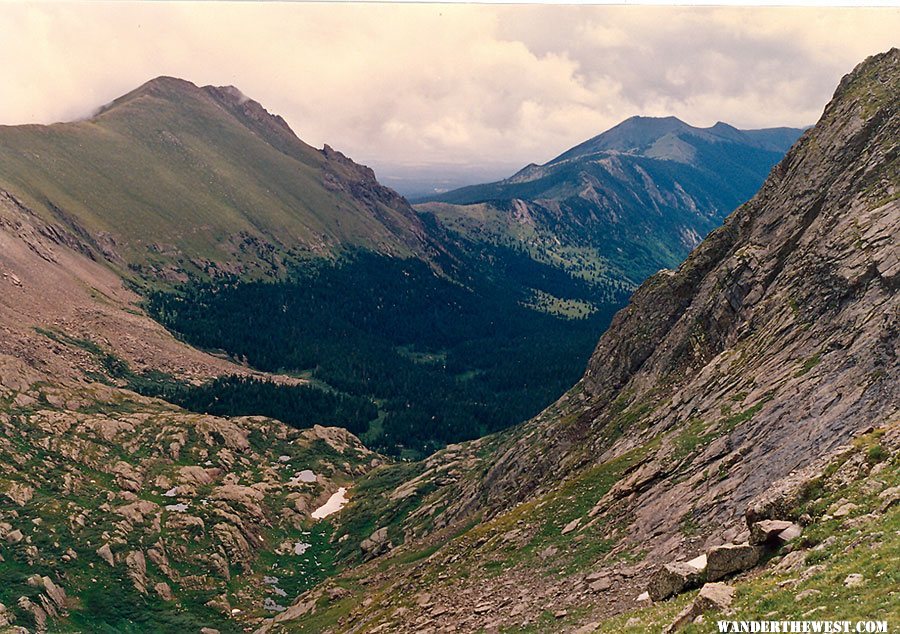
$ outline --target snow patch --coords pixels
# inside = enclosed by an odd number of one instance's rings
[[[348,500],[345,495],[346,491],[346,487],[340,487],[337,492],[332,495],[325,504],[314,511],[310,516],[314,519],[322,519],[341,510]]]

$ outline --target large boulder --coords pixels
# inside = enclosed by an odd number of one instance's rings
[[[768,544],[777,544],[782,533],[796,526],[793,522],[782,520],[761,520],[751,525],[749,542],[751,545]]]
[[[707,580],[713,582],[724,578],[729,575],[749,569],[758,563],[762,554],[761,546],[746,543],[740,544],[727,544],[710,549],[707,553]]]
[[[703,580],[703,571],[685,562],[675,562],[662,565],[652,574],[648,583],[647,592],[652,600],[659,601],[693,588],[699,586]]]
[[[115,560],[114,555],[109,545],[110,544],[104,544],[99,548],[97,549],[96,554],[111,567],[115,567]]]
[[[378,529],[360,543],[360,547],[367,559],[371,559],[389,551],[392,547],[388,539],[388,532],[386,526]]]
[[[147,594],[147,583],[148,585],[146,560],[143,552],[138,550],[127,553],[125,560],[127,568],[127,573],[137,591],[142,594]]]
[[[734,588],[722,583],[706,583],[701,589],[697,597],[692,604],[688,606],[678,614],[673,622],[664,630],[664,634],[671,634],[691,622],[699,616],[709,611],[719,611],[724,610],[731,606],[734,595]]]

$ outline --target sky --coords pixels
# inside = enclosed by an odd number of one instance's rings
[[[721,120],[742,128],[813,125],[841,77],[867,56],[900,44],[900,8],[774,8],[611,6],[162,2],[146,3],[3,3],[0,13],[0,124],[47,123],[87,117],[96,108],[158,75],[174,75],[200,84],[233,85],[286,119],[301,139],[320,148],[325,142],[357,160],[385,170],[434,166],[499,168],[543,162],[633,115],[674,115],[694,125],[709,126]]]

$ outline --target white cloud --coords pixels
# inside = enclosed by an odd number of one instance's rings
[[[524,163],[545,160],[633,114],[675,115],[700,126],[723,120],[741,127],[813,124],[841,76],[866,56],[890,47],[900,29],[899,9],[621,7],[255,3],[4,3],[0,21],[3,62],[0,66],[0,123],[51,122],[79,117],[161,73],[179,76],[198,83],[231,84],[286,118],[301,138],[317,146],[328,143],[355,158],[378,165],[397,163]]]

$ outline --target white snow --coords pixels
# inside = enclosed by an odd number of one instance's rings
[[[325,504],[314,511],[310,516],[314,519],[322,519],[340,510],[346,504],[348,500],[345,495],[346,491],[346,487],[340,487],[337,492],[332,495]]]

